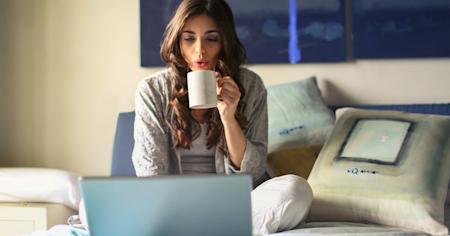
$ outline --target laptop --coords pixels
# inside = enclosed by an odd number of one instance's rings
[[[184,175],[182,176],[160,176],[140,178],[134,177],[81,177],[80,182],[81,192],[84,200],[88,225],[91,236],[195,236],[203,235],[228,236],[232,235],[243,236],[252,236],[251,208],[250,193],[252,188],[251,177],[247,175]]]

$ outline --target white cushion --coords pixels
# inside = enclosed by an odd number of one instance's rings
[[[77,211],[80,199],[80,193],[78,183],[78,176],[69,172],[61,170],[41,168],[0,168],[0,202],[41,202],[58,203],[63,204]]]
[[[265,182],[252,191],[251,195],[252,205],[252,212],[253,234],[255,235],[272,233],[292,229],[305,219],[309,211],[312,200],[312,191],[307,181],[301,177],[294,175],[286,175],[274,178],[273,178]]]

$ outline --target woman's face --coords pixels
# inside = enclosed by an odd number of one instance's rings
[[[180,44],[181,52],[185,61],[187,62],[188,66],[192,71],[201,70],[213,70],[218,62],[219,53],[221,52],[222,39],[217,26],[213,19],[207,15],[196,15],[198,16],[193,16],[187,19],[186,23],[182,29]]]

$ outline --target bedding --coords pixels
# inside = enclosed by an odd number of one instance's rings
[[[355,108],[373,110],[386,110],[399,111],[411,113],[428,114],[450,116],[450,103],[434,103],[432,104],[402,104],[380,105],[352,105],[351,107]],[[337,106],[335,105],[330,108],[335,111],[339,111],[339,108],[349,107],[344,105]],[[450,204],[450,191],[447,193],[446,204]],[[340,116],[339,112],[335,114],[337,118]],[[450,183],[448,189],[450,190]]]
[[[271,236],[312,236],[327,235],[331,235],[368,236],[418,236],[429,235],[419,231],[413,231],[408,229],[393,227],[389,227],[372,224],[363,223],[341,222],[312,222],[303,224],[296,228],[288,231],[271,234]]]
[[[33,233],[27,236],[89,236],[89,232],[83,228],[79,228],[68,225],[57,225],[46,231],[38,231]]]
[[[335,119],[332,111],[324,102],[321,96],[321,93],[317,85],[316,77],[311,77],[305,79],[278,85],[268,86],[267,91],[268,119],[268,154],[275,151],[293,148],[303,145],[310,144],[317,144],[322,145],[333,129]]]
[[[80,199],[80,194],[78,186],[78,176],[70,172],[56,169],[38,168],[0,168],[0,202],[38,202],[57,203],[62,204],[77,211]]]
[[[261,234],[294,228],[305,219],[312,201],[312,191],[309,185],[305,179],[295,175],[286,175],[277,177],[263,183],[256,188],[251,193],[253,234]]]
[[[302,224],[291,230],[270,235],[284,236],[282,235],[297,236],[301,236],[306,235],[310,236],[317,235],[370,235],[396,235],[400,236],[407,235],[426,235],[424,233],[408,229],[372,224],[344,222],[325,222],[310,222]],[[113,155],[112,166],[112,176],[134,175],[134,171],[130,159],[133,142],[132,135],[134,112],[120,113],[119,116],[117,130],[114,146],[115,151]],[[418,105],[394,105],[384,106],[378,105],[358,106],[365,109],[387,109],[406,110],[410,112],[437,113],[450,115],[450,104],[422,104]],[[32,235],[35,236],[51,236],[55,235],[62,236],[88,236],[87,231],[79,228],[67,225],[58,225],[47,231]],[[445,209],[445,222],[448,227],[450,221],[448,217],[450,211],[450,207],[447,205]],[[287,153],[290,158],[295,158],[295,151]],[[288,166],[285,170],[289,168],[293,169],[293,166]],[[294,149],[302,146],[296,145]],[[120,148],[120,152],[116,151]]]
[[[346,108],[337,122],[332,134],[322,149],[310,175],[308,180],[313,190],[314,198],[307,221],[327,221],[332,220],[356,222],[368,222],[396,227],[402,227],[425,232],[435,235],[447,235],[448,230],[444,223],[444,206],[450,175],[450,121],[450,117],[445,116],[417,114],[391,111],[374,111]]]

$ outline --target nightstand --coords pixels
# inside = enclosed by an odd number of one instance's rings
[[[0,203],[0,235],[5,236],[16,236],[29,234],[36,231],[46,230],[56,224],[67,224],[66,222],[69,216],[76,214],[76,211],[68,207],[61,204],[47,203]]]

